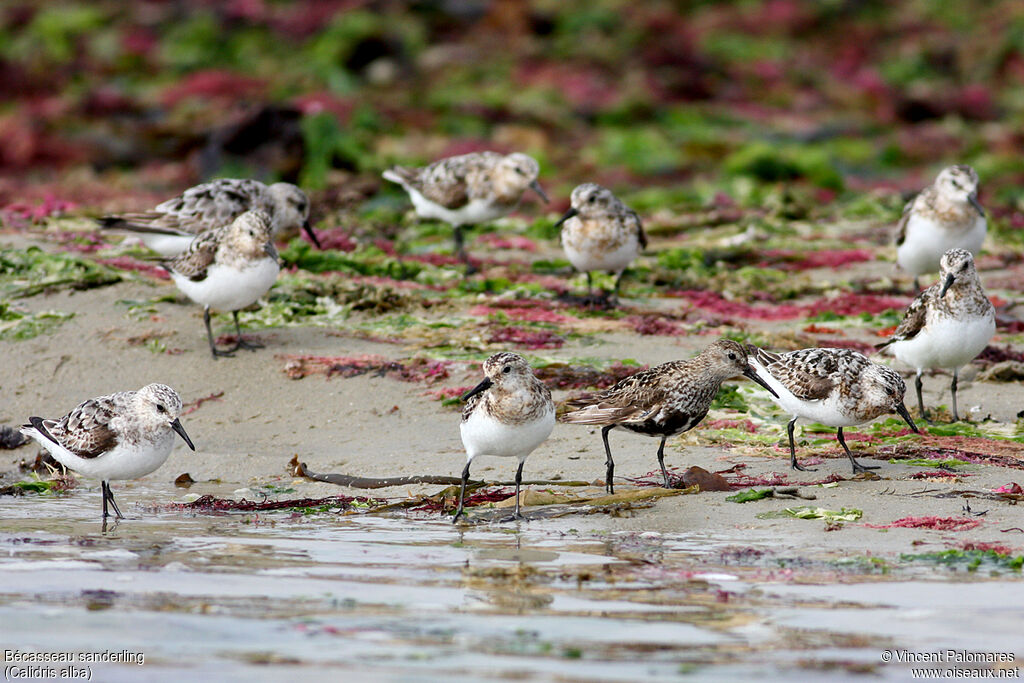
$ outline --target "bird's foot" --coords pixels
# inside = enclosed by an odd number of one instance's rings
[[[239,336],[234,347],[230,350],[233,352],[241,349],[245,349],[250,351],[254,351],[265,348],[264,344],[255,340],[251,341],[247,341],[243,337]]]
[[[880,469],[880,466],[865,465],[854,460],[853,465],[853,474],[861,473],[865,473],[871,470]]]

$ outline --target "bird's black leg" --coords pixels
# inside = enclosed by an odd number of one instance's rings
[[[245,341],[243,339],[238,316],[238,311],[233,311],[233,316],[236,327],[236,344],[231,350],[232,352],[241,349],[246,349],[252,351],[259,349],[264,348],[263,344],[255,341],[251,342]]]
[[[915,387],[917,396],[920,415],[926,422],[931,423],[929,416],[924,407],[922,393],[922,371],[918,369],[915,379]]]
[[[119,520],[124,518],[117,505],[108,481],[101,481],[101,490],[103,491],[104,501],[104,518],[107,518],[107,500]]]
[[[791,468],[800,471],[816,471],[812,468],[808,468],[798,463],[795,454],[794,429],[796,421],[799,418],[795,417],[788,423],[787,429],[791,459]]]
[[[107,482],[101,480],[102,513],[102,517],[105,525],[106,520],[109,516],[108,509]]]
[[[471,275],[477,272],[477,268],[471,263],[467,252],[465,248],[465,237],[461,226],[454,226],[454,239],[456,255],[459,259],[466,267],[466,275]]]
[[[958,377],[958,369],[954,369],[953,373],[953,377],[951,385],[952,406],[953,422],[959,422],[957,399]]]
[[[515,477],[515,494],[516,498],[515,509],[512,519],[514,520],[523,519],[523,516],[520,511],[520,492],[522,477],[522,471],[525,460],[521,460],[517,469]]]
[[[665,487],[669,489],[673,488],[672,484],[664,464],[664,449],[667,438],[667,436],[662,436],[657,454],[658,460],[663,476]]]
[[[211,319],[209,305],[204,308],[204,322],[208,336],[208,341],[210,349],[214,359],[222,356],[227,357],[231,357],[235,354],[233,350],[228,350],[226,351],[217,349],[215,343],[211,327]]]
[[[588,297],[593,295],[592,275],[589,269],[586,273],[587,281],[588,293]]]
[[[467,462],[462,474],[462,478],[458,506],[452,522],[456,523],[460,516],[464,515],[464,499],[470,471],[471,460]]]
[[[855,460],[852,453],[846,444],[842,427],[837,428],[837,437],[839,442],[842,446],[848,457],[852,465],[854,474],[880,468],[880,466],[874,466],[864,465]]]
[[[915,274],[913,281],[913,285],[915,296],[920,290],[919,277]]]
[[[615,425],[608,425],[602,428],[602,437],[606,453],[606,491],[611,494],[614,493],[613,482],[614,462],[612,456],[608,439],[608,435]]]

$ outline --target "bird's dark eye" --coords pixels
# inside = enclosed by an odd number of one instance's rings
[[[511,366],[504,366],[502,370],[503,373],[507,374],[511,372]]]
[[[736,360],[736,356],[735,353],[731,352],[728,354],[728,358],[731,360]]]
[[[166,407],[165,406],[161,404],[157,404],[157,408],[158,412],[162,413],[166,413],[167,411]]]
[[[591,203],[593,203],[596,199],[597,198],[593,195],[591,195],[588,199],[587,201]]]

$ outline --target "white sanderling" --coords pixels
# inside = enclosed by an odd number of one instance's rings
[[[29,423],[21,428],[21,433],[35,440],[64,466],[83,475],[101,479],[102,503],[104,525],[108,514],[108,501],[118,519],[123,518],[108,483],[112,480],[136,479],[154,471],[165,462],[172,449],[175,431],[194,452],[195,448],[180,422],[181,401],[174,389],[162,384],[150,384],[137,391],[120,392],[87,400],[60,419],[29,418]]]
[[[463,471],[458,507],[453,520],[453,524],[463,513],[464,497],[473,458],[482,455],[518,458],[519,462],[515,477],[516,491],[515,518],[520,518],[520,489],[523,465],[527,456],[549,436],[555,424],[555,411],[550,392],[544,384],[536,378],[527,362],[518,354],[503,352],[492,356],[483,363],[484,380],[461,397],[467,402],[463,410],[460,430],[468,461]]]
[[[722,339],[711,344],[696,357],[686,360],[668,362],[623,379],[607,390],[569,400],[565,404],[578,410],[560,415],[560,421],[577,424],[602,425],[602,437],[606,454],[606,490],[613,493],[614,464],[608,440],[609,431],[616,428],[661,438],[657,456],[666,487],[670,488],[671,484],[664,462],[664,447],[668,438],[692,429],[705,417],[723,382],[741,375],[773,391],[754,371],[748,362],[747,354],[743,346],[732,340]]]
[[[919,289],[919,275],[938,271],[941,257],[949,250],[956,248],[964,249],[977,256],[986,237],[987,225],[985,213],[977,198],[979,178],[974,169],[967,165],[953,165],[942,170],[933,184],[923,190],[907,204],[899,222],[897,240],[897,262],[902,269],[914,276],[915,291]]]
[[[262,210],[244,212],[229,225],[202,233],[193,240],[186,252],[164,263],[179,289],[191,299],[204,306],[204,318],[210,349],[215,359],[219,356],[230,356],[241,347],[251,350],[262,348],[261,344],[243,341],[237,311],[254,303],[269,290],[276,280],[280,268],[278,255],[273,243],[270,218]],[[237,342],[229,351],[216,349],[210,321],[210,309],[232,312],[236,326]]]
[[[227,225],[247,210],[263,210],[271,219],[274,233],[301,228],[319,249],[320,244],[308,220],[309,202],[305,193],[297,186],[287,183],[276,183],[268,186],[252,179],[219,179],[190,188],[177,197],[159,204],[153,211],[101,217],[100,222],[101,227],[130,232],[138,237],[151,249],[166,257],[173,257],[185,251],[197,234]]]
[[[919,432],[903,402],[906,386],[901,376],[888,367],[872,362],[861,353],[849,349],[827,348],[809,348],[778,354],[748,345],[751,364],[776,394],[774,401],[793,416],[787,425],[792,469],[808,470],[796,461],[793,429],[798,418],[804,418],[837,428],[837,439],[849,458],[855,473],[878,468],[862,464],[855,460],[844,439],[843,428],[864,423],[891,412],[897,412],[915,432]]]
[[[879,349],[889,347],[898,360],[916,369],[915,385],[920,413],[927,419],[922,396],[922,372],[929,368],[943,368],[952,370],[953,376],[951,386],[953,421],[959,421],[957,405],[957,385],[959,368],[974,359],[988,344],[995,332],[995,311],[981,284],[970,252],[958,248],[947,251],[941,258],[939,281],[919,294],[908,307],[903,320],[888,341],[877,345]]]
[[[546,203],[548,199],[537,180],[540,170],[537,161],[526,154],[516,153],[506,155],[485,151],[446,158],[421,168],[395,166],[382,174],[385,179],[400,185],[406,190],[419,217],[444,221],[453,226],[456,252],[461,261],[472,271],[465,248],[462,226],[488,222],[506,215],[517,207],[526,189],[533,189]]]
[[[576,187],[571,194],[571,207],[554,226],[562,225],[561,242],[567,257],[576,270],[587,274],[588,294],[592,294],[592,271],[603,271],[616,274],[613,296],[618,294],[623,272],[647,245],[647,239],[640,220],[636,213],[621,202],[610,190],[593,183],[585,183]]]

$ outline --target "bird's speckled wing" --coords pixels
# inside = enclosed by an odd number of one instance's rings
[[[207,231],[197,236],[190,244],[186,251],[170,260],[163,262],[166,268],[195,281],[201,281],[206,278],[208,268],[214,261],[219,244],[229,225],[219,229]]]
[[[917,199],[917,195],[916,195],[908,201],[904,207],[902,214],[897,226],[897,234],[895,243],[897,247],[902,245],[906,238],[906,231],[908,222]]]
[[[627,209],[625,214],[624,221],[628,229],[636,231],[641,248],[646,248],[648,245],[648,239],[643,228],[642,223],[637,213],[631,209]]]
[[[199,227],[199,230],[187,229],[190,233],[217,227],[227,224],[246,211],[253,208],[265,208],[260,201],[265,191],[265,185],[250,179],[220,179],[190,188],[177,197],[162,203],[156,207],[155,211],[164,215],[164,221],[171,227]]]
[[[825,349],[811,348],[784,354],[775,354],[758,348],[757,360],[781,383],[795,396],[802,400],[822,400],[831,393],[835,385],[835,378],[840,365],[840,359],[833,349]]]
[[[938,283],[920,293],[908,307],[903,319],[894,332],[892,338],[875,346],[880,349],[894,342],[908,340],[916,336],[926,323],[928,299],[938,295]]]
[[[116,416],[118,399],[123,397],[126,392],[90,399],[82,403],[58,421],[52,420],[41,420],[41,424],[52,439],[68,450],[83,458],[94,458],[110,450],[117,445],[117,432],[110,427],[111,420]],[[38,418],[32,418],[34,426],[39,427]]]
[[[669,391],[662,381],[668,376],[651,369],[634,374],[621,380],[614,386],[602,392],[583,396],[568,400],[564,405],[577,410],[562,415],[560,419],[564,422],[582,424],[605,424],[644,421],[652,410],[660,409],[663,400]]]

